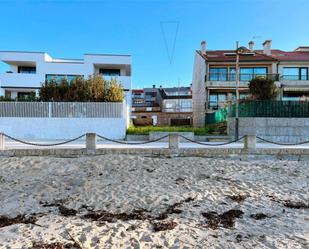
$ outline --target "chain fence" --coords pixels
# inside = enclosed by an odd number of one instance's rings
[[[182,135],[180,135],[178,136],[190,142],[201,145],[210,146],[222,146],[230,144],[235,143],[243,139],[246,136],[243,136],[237,139],[230,141],[222,143],[215,143],[217,144],[211,143],[206,143],[193,140]]]
[[[256,137],[256,138],[264,142],[277,145],[284,146],[294,146],[301,145],[309,143],[309,140],[300,142],[298,143],[282,143],[268,140],[264,138],[257,136]]]
[[[138,142],[129,142],[117,140],[112,139],[102,136],[98,134],[97,135],[98,137],[104,140],[120,144],[131,145],[139,145],[148,144],[152,143],[157,142],[164,139],[168,137],[169,135],[164,136],[157,139],[152,140],[148,141]]]
[[[71,143],[80,139],[86,136],[86,134],[83,134],[77,137],[62,142],[56,143],[46,143],[46,144],[30,142],[13,137],[5,133],[0,133],[1,134],[5,137],[13,141],[21,143],[26,145],[37,146],[47,147],[50,146],[57,146],[66,144]],[[160,141],[169,137],[169,135],[166,135],[156,139],[148,141],[138,142],[131,142],[112,139],[98,134],[95,135],[100,139],[111,142],[119,144],[128,145],[141,145],[153,143]],[[244,136],[243,136],[237,139],[230,141],[222,143],[207,143],[194,140],[186,137],[182,135],[178,135],[178,136],[186,141],[196,144],[206,146],[222,146],[232,144],[237,142],[240,141],[246,137]],[[309,143],[309,140],[300,142],[298,143],[282,143],[268,140],[264,138],[257,136],[256,135],[256,139],[263,141],[263,142],[282,146],[296,146],[305,144]]]
[[[67,144],[78,140],[85,136],[86,134],[81,135],[75,138],[65,141],[57,143],[53,143],[47,144],[36,143],[30,142],[16,138],[4,133],[2,133],[4,137],[5,137],[14,141],[17,142],[27,145],[36,146],[40,146],[44,147],[51,146],[55,146]]]

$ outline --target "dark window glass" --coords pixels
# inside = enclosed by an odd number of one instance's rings
[[[120,69],[104,69],[100,68],[99,70],[100,71],[98,72],[104,76],[120,76]]]
[[[18,73],[36,74],[34,73],[36,73],[36,67],[30,67],[18,66]]]
[[[45,78],[49,81],[54,80],[57,82],[55,83],[60,83],[63,78],[66,78],[67,79],[69,83],[74,79],[77,77],[84,77],[80,75],[60,75],[50,74],[46,74]]]
[[[29,97],[33,94],[35,93],[29,92],[18,92],[17,94],[17,98],[20,99],[24,99]]]
[[[209,71],[209,80],[214,81],[227,81],[227,68],[210,68]]]

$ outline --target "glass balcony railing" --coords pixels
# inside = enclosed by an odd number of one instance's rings
[[[282,75],[280,78],[280,79],[285,80],[291,80],[296,81],[309,80],[309,75]]]
[[[206,78],[208,82],[209,81],[236,81],[236,74],[232,73],[228,74],[222,73],[209,73]],[[257,77],[263,77],[269,79],[271,79],[277,81],[279,80],[279,74],[239,74],[239,80],[242,81],[249,81]]]

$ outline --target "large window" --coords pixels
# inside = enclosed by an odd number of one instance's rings
[[[60,83],[63,78],[65,78],[69,81],[67,82],[71,82],[74,78],[79,77],[84,77],[80,75],[62,75],[50,74],[46,74],[46,80],[51,81],[51,80],[55,80],[58,83]]]
[[[284,67],[283,70],[283,79],[288,80],[308,80],[308,68],[306,67]]]
[[[212,81],[227,81],[227,69],[226,67],[224,68],[210,68],[209,71],[209,80]]]
[[[224,104],[227,100],[227,94],[225,93],[213,93],[209,95],[209,107],[210,109],[214,109],[215,110],[224,105]]]
[[[99,73],[103,75],[104,76],[120,76],[120,69],[106,69],[100,68],[99,71]]]
[[[18,66],[18,73],[33,74],[37,73],[36,72],[36,67],[32,67]]]
[[[240,81],[249,81],[254,78],[257,77],[262,76],[266,76],[267,74],[267,67],[255,67],[247,68],[241,67],[240,70]]]
[[[230,67],[229,70],[227,68],[223,67],[221,68],[210,68],[209,71],[209,80],[212,81],[235,81],[236,79],[236,71],[235,67]],[[240,81],[249,81],[254,78],[260,76],[266,76],[267,74],[267,67],[242,67],[239,69],[240,77]]]

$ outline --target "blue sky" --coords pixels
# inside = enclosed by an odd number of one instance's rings
[[[258,1],[232,0],[152,0],[148,1],[144,0],[69,1],[6,1],[0,0],[1,13],[0,18],[0,50],[47,51],[52,57],[65,58],[82,58],[84,53],[110,53],[131,54],[133,59],[133,87],[138,88],[154,84],[166,86],[190,85],[192,77],[194,50],[199,48],[201,39],[207,40],[207,49],[234,49],[236,39],[243,45],[247,45],[248,41],[254,38],[257,47],[261,47],[261,43],[266,39],[273,39],[273,48],[292,50],[300,45],[309,45],[309,0],[262,0]],[[178,22],[178,30],[174,53],[171,53]],[[0,71],[6,70],[1,64]],[[166,44],[170,47],[167,54]]]

